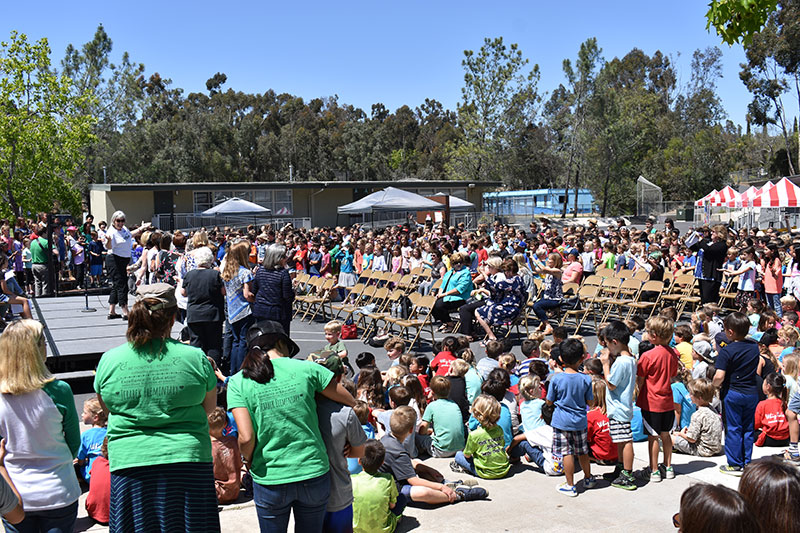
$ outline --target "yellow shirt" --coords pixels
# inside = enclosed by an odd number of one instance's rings
[[[679,353],[681,362],[682,362],[686,369],[691,370],[693,367],[694,362],[692,354],[693,352],[693,347],[691,343],[687,342],[682,342],[677,344],[675,348]]]

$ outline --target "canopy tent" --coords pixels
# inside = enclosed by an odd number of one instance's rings
[[[426,210],[431,211],[444,210],[444,205],[414,193],[391,187],[387,187],[381,191],[377,191],[354,202],[341,206],[337,210],[339,214],[364,214],[385,211],[401,212]]]
[[[778,183],[771,187],[764,186],[761,193],[750,201],[742,205],[756,207],[778,208],[793,207],[800,207],[800,187],[797,186],[788,179],[784,177]]]
[[[227,200],[201,213],[204,216],[248,215],[263,215],[270,214],[271,210],[257,204],[235,197]]]
[[[715,189],[707,195],[696,201],[695,204],[696,207],[701,207],[705,206],[710,199],[716,194],[717,194],[717,190]]]
[[[745,191],[739,194],[732,200],[728,201],[725,205],[728,207],[742,207],[745,203],[750,201],[761,193],[761,189],[752,186]]]
[[[733,200],[737,197],[738,193],[734,189],[729,186],[727,186],[722,189],[713,195],[708,200],[708,204],[711,206],[725,206],[729,201]]]
[[[472,203],[467,201],[451,195],[446,195],[445,193],[439,192],[432,196],[449,196],[449,206],[451,210],[458,211],[472,210],[476,206]]]

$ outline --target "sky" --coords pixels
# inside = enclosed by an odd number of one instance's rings
[[[737,75],[745,56],[741,46],[730,47],[705,28],[705,0],[676,0],[670,3],[633,0],[543,2],[539,0],[494,2],[478,1],[423,1],[269,2],[249,0],[218,2],[173,0],[126,2],[73,1],[5,2],[0,35],[5,40],[13,29],[25,33],[31,40],[47,37],[53,51],[53,64],[59,64],[69,43],[79,46],[91,39],[101,22],[114,43],[112,60],[118,60],[126,50],[134,61],[144,63],[148,73],[157,72],[188,92],[205,91],[205,81],[218,71],[227,74],[226,88],[247,92],[284,91],[307,99],[337,95],[340,101],[369,111],[373,103],[380,102],[392,111],[405,104],[413,108],[432,97],[454,110],[461,97],[463,50],[480,48],[485,38],[503,37],[506,43],[518,43],[525,57],[541,67],[540,92],[550,93],[563,81],[562,60],[575,58],[581,42],[595,36],[606,60],[623,56],[635,47],[651,55],[657,50],[671,57],[678,67],[679,83],[688,83],[692,51],[718,45],[723,53],[723,78],[718,81],[718,91],[729,119],[743,125],[750,96]],[[798,115],[796,99],[784,98],[790,117]]]

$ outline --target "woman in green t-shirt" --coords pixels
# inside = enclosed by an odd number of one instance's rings
[[[177,310],[174,288],[164,283],[139,286],[137,300],[129,314],[127,343],[104,353],[98,365],[94,386],[101,402],[110,414],[108,420],[108,452],[111,472],[110,531],[171,531],[216,532],[220,529],[207,416],[216,406],[216,379],[213,369],[201,349],[182,344],[170,338]]]
[[[299,352],[299,347],[287,336],[279,323],[267,320],[256,323],[247,333],[248,353],[239,372],[228,381],[227,402],[237,423],[241,453],[254,481],[254,499],[261,531],[287,531],[290,511],[294,511],[295,531],[320,532],[322,528],[330,492],[329,461],[319,428],[315,397],[317,393],[329,399],[352,407],[356,401],[333,377],[333,373],[323,366],[311,362],[291,359]]]

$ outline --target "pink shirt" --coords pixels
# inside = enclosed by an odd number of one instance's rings
[[[575,261],[568,264],[565,268],[562,275],[562,283],[574,282],[579,283],[581,278],[580,275],[583,271],[583,267],[580,261]],[[578,276],[574,279],[576,272],[578,273]]]
[[[773,294],[779,294],[782,292],[783,284],[783,277],[780,262],[774,259],[771,264],[773,265],[776,272],[774,275],[769,264],[765,263],[763,268],[764,284],[764,289],[766,293]]]

